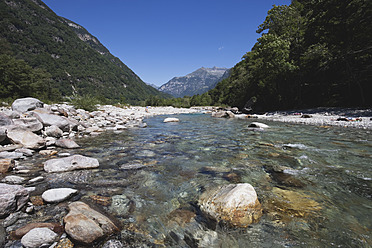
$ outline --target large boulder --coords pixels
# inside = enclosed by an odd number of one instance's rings
[[[29,118],[22,118],[13,120],[14,124],[18,126],[33,132],[38,132],[43,128],[43,124],[38,120],[35,118],[31,117]]]
[[[86,204],[79,201],[69,204],[69,213],[64,217],[65,229],[66,233],[72,238],[77,241],[84,244],[90,244],[96,240],[100,239],[113,233],[119,231],[118,227],[108,218],[102,214],[96,211],[91,208]]]
[[[8,138],[14,143],[23,145],[25,148],[34,149],[40,149],[45,146],[45,140],[39,136],[30,131],[19,129],[10,129],[12,130],[8,130],[7,135]]]
[[[38,248],[45,245],[50,245],[54,243],[54,242],[58,240],[58,234],[57,234],[48,228],[42,227],[44,228],[35,228],[31,230],[26,234],[22,237],[21,242],[24,247],[31,248]]]
[[[67,118],[60,116],[52,114],[35,112],[35,111],[33,112],[35,116],[45,127],[54,125],[61,129],[62,131],[66,132],[70,130],[70,124]]]
[[[99,167],[99,163],[97,159],[83,156],[81,155],[74,155],[69,157],[61,158],[51,159],[45,162],[44,165],[44,170],[48,172],[63,172],[81,169],[84,169],[95,168]]]
[[[6,115],[2,113],[0,113],[0,126],[7,126],[12,125],[14,124],[11,118],[10,118]]]
[[[29,98],[23,98],[15,100],[12,105],[12,110],[14,111],[21,112],[21,113],[36,109],[37,108],[42,108],[44,105],[44,103],[39,100],[35,98],[27,97]]]
[[[28,202],[29,196],[27,189],[22,186],[18,185],[12,185],[1,183],[0,184],[0,218],[8,215],[11,213],[19,210]]]
[[[257,195],[252,185],[245,183],[240,184],[234,184],[224,185],[214,189],[204,192],[199,199],[199,204],[200,208],[207,216],[219,221],[223,221],[235,227],[246,227],[249,225],[258,221],[262,215],[262,210],[260,202],[258,200]]]

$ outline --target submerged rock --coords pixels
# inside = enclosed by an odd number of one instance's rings
[[[134,202],[124,195],[116,195],[112,197],[112,203],[110,207],[110,210],[116,214],[120,215],[124,215],[127,214],[134,205]]]
[[[118,240],[110,240],[106,242],[102,247],[103,248],[124,248],[124,245]]]
[[[252,185],[245,183],[240,184],[234,184],[224,185],[217,188],[203,193],[199,200],[200,209],[209,216],[212,217],[218,221],[224,221],[233,226],[240,227],[246,227],[249,225],[258,221],[262,215],[262,210],[261,205],[258,200],[257,195]]]
[[[282,221],[291,221],[293,217],[304,217],[308,215],[313,214],[317,211],[321,210],[320,204],[314,200],[308,195],[303,193],[294,191],[281,189],[276,187],[274,187],[272,191],[274,193],[274,197],[269,200],[268,205],[268,209],[269,215],[275,216],[275,219],[278,219]]]
[[[108,218],[100,213],[96,211],[91,208],[86,204],[79,201],[69,204],[69,213],[64,217],[65,227],[66,232],[70,237],[79,242],[86,244],[90,244],[96,240],[102,238],[111,234],[119,230],[117,226]]]
[[[48,172],[63,172],[81,169],[86,169],[95,168],[99,167],[99,163],[97,159],[83,156],[81,155],[73,155],[73,156],[62,158],[51,159],[45,162],[44,165],[44,170]]]
[[[1,183],[0,184],[0,217],[2,217],[6,216],[11,213],[19,210],[28,202],[29,196],[27,189],[22,186],[18,185],[12,185]]]

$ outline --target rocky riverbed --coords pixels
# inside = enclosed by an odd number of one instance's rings
[[[117,107],[109,105],[99,106],[97,111],[89,112],[82,109],[76,109],[72,106],[67,104],[58,104],[48,105],[35,98],[25,98],[14,101],[11,107],[1,107],[0,112],[0,170],[1,174],[0,193],[0,247],[50,247],[73,247],[73,242],[89,246],[94,242],[119,231],[118,224],[114,224],[109,218],[80,201],[73,201],[61,209],[57,206],[54,210],[50,210],[50,204],[56,204],[70,200],[79,192],[75,189],[66,188],[38,189],[38,182],[46,180],[44,173],[55,173],[98,168],[99,164],[98,159],[77,154],[71,155],[69,151],[81,147],[73,140],[79,137],[96,136],[105,131],[121,132],[130,128],[145,128],[146,124],[141,121],[147,117],[157,115],[168,115],[184,113],[197,113],[199,109],[187,109],[168,107],[155,108],[149,107]],[[29,216],[38,215],[43,210],[57,212],[55,222],[30,222]],[[44,158],[43,166],[33,164],[33,157]],[[123,247],[113,241],[109,241],[105,247]],[[41,192],[41,196],[33,192]],[[174,118],[170,121],[178,121]]]
[[[151,247],[172,245],[197,247],[218,246],[221,233],[215,232],[219,222],[222,226],[247,229],[264,218],[283,219],[300,218],[322,210],[319,203],[292,189],[305,187],[305,183],[297,179],[293,168],[267,164],[263,167],[280,186],[270,190],[265,176],[263,181],[241,180],[241,171],[228,169],[220,170],[214,166],[204,166],[202,154],[208,157],[205,165],[210,165],[210,152],[218,146],[219,152],[231,153],[231,144],[215,145],[223,139],[218,136],[218,142],[212,138],[204,144],[191,148],[187,157],[183,150],[174,153],[175,141],[183,142],[210,137],[210,125],[227,124],[222,120],[214,119],[203,127],[208,130],[202,135],[193,135],[184,141],[180,136],[195,126],[192,120],[183,121],[167,115],[190,113],[209,112],[215,117],[243,119],[248,122],[235,122],[252,129],[265,131],[271,129],[270,124],[259,123],[258,119],[324,126],[337,125],[371,130],[371,123],[368,111],[320,112],[305,111],[301,112],[270,113],[263,115],[251,115],[239,114],[235,109],[199,108],[185,109],[169,107],[131,107],[99,106],[97,111],[90,112],[65,104],[47,105],[35,98],[17,99],[10,107],[2,107],[0,115],[0,246],[10,247]],[[154,115],[166,115],[160,125],[171,127],[172,133],[153,134],[158,129],[152,127],[150,140],[140,145],[140,149],[125,148],[126,141],[102,140],[108,142],[106,158],[102,159],[103,154],[93,147],[81,154],[84,150],[79,141],[85,137],[101,137],[106,130],[114,135],[131,130],[142,132],[149,129],[143,119]],[[172,180],[171,174],[186,180],[178,187],[191,187],[189,191],[177,192],[177,197],[167,201],[155,179],[162,173],[167,173],[165,181]],[[188,186],[186,181],[198,175],[222,175],[222,179],[230,183],[223,186],[210,185]],[[257,146],[263,149],[275,149],[267,155],[279,159],[292,159],[287,155],[280,154],[288,148],[298,144],[277,145],[261,141]],[[189,163],[188,157],[197,159],[193,163],[202,163],[203,167],[193,171],[191,164],[181,170],[172,163],[167,167],[167,159],[184,159],[183,163]],[[158,220],[146,217],[151,208],[164,208],[168,220],[157,226]],[[129,189],[138,187],[135,181],[144,177],[145,196],[150,197],[149,204]],[[267,189],[275,197],[266,199],[261,191]],[[144,223],[155,227],[151,233],[140,225]],[[257,194],[251,183],[264,185]],[[237,157],[238,161],[250,156],[244,153]],[[258,166],[253,172],[261,173],[263,169]],[[253,132],[247,134],[258,135],[265,132]],[[151,202],[158,202],[158,206],[149,206]],[[135,159],[125,159],[136,153]],[[133,212],[145,212],[134,217]],[[306,160],[307,156],[301,155],[300,160]],[[262,198],[266,207],[264,212],[262,206]],[[167,230],[157,232],[158,227]],[[158,160],[163,160],[163,164],[158,164]],[[166,188],[175,186],[170,183]],[[187,204],[180,207],[184,200]]]

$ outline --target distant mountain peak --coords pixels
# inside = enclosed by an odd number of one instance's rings
[[[175,97],[191,96],[204,93],[211,89],[215,87],[218,82],[227,77],[226,72],[230,69],[224,68],[220,68],[215,66],[212,68],[208,68],[202,67],[193,72],[181,77],[175,77],[159,88],[160,91],[173,95]]]

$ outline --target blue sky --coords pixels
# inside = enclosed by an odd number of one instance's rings
[[[119,58],[139,76],[143,81],[160,86],[176,76],[183,76],[201,67],[232,67],[241,60],[242,56],[251,49],[259,36],[256,32],[257,28],[264,20],[269,9],[274,5],[290,4],[290,0],[161,0],[43,0],[47,5],[58,15],[69,19],[81,25],[100,40],[102,44],[108,48],[113,55]]]

